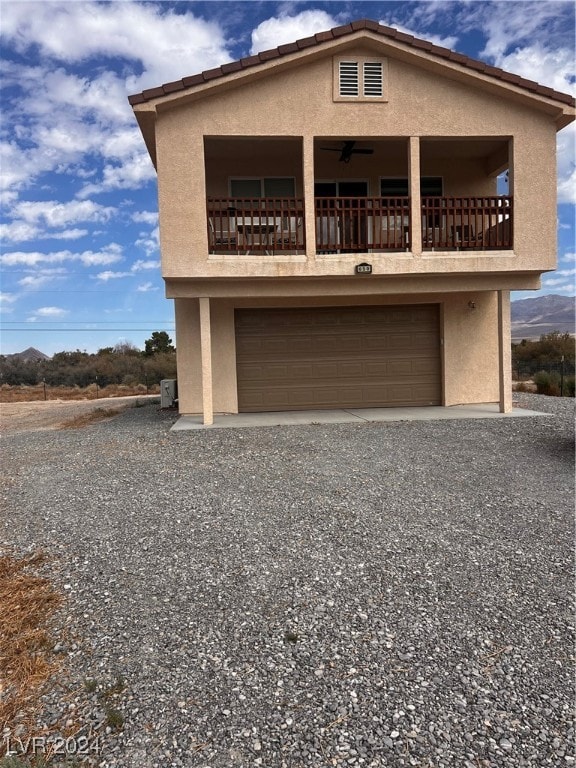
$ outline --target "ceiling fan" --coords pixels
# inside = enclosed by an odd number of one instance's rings
[[[340,153],[339,162],[349,163],[353,154],[363,154],[368,155],[373,154],[374,150],[370,148],[355,148],[356,141],[343,141],[343,148],[334,148],[322,147],[321,149],[325,151],[332,151]]]

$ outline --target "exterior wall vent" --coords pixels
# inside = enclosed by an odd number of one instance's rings
[[[333,100],[339,102],[362,101],[368,102],[380,101],[385,103],[388,99],[387,91],[388,71],[388,61],[386,57],[374,58],[365,56],[351,57],[349,53],[345,59],[333,57]]]
[[[369,97],[378,98],[383,96],[383,69],[382,62],[365,62],[363,66],[363,93],[365,97]]]
[[[359,71],[358,62],[352,61],[341,61],[339,64],[339,92],[340,96],[355,97],[359,96]]]

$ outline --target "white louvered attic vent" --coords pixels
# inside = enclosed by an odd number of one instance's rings
[[[363,69],[363,95],[366,97],[378,98],[383,96],[383,67],[382,62],[364,62]]]
[[[339,64],[339,95],[343,97],[357,97],[359,94],[359,69],[358,62],[352,61],[341,61]]]

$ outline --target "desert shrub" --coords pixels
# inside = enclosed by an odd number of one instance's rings
[[[576,380],[575,376],[565,377],[564,384],[564,396],[575,397],[576,384]]]
[[[133,387],[138,385],[139,381],[137,376],[129,373],[123,377],[121,382],[122,386]]]
[[[556,372],[540,371],[534,375],[534,381],[538,394],[553,396],[560,396],[560,375]]]

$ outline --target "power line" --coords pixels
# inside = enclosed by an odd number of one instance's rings
[[[45,332],[57,333],[58,332],[66,333],[95,332],[111,331],[128,332],[152,332],[158,330],[157,327],[145,328],[89,328],[56,328],[52,329],[48,328],[35,328],[26,327],[22,328],[14,328],[2,329],[2,332],[28,332],[32,333]],[[164,330],[175,332],[175,327],[170,327]]]
[[[31,322],[30,325],[67,325],[71,326],[76,325],[106,325],[111,324],[116,325],[127,324],[131,324],[136,321],[121,321],[117,320],[111,321],[92,320],[78,321],[68,321],[64,320],[58,321],[51,321],[44,320]],[[147,322],[156,324],[173,325],[175,321],[155,320],[151,320],[147,319]],[[17,325],[22,324],[23,321],[1,321],[0,328],[4,325]]]

